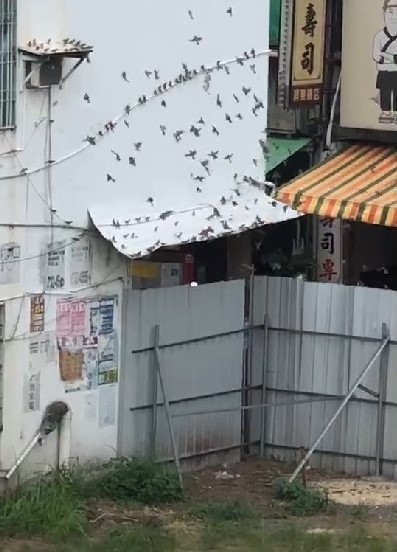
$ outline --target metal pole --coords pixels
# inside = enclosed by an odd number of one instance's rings
[[[268,319],[268,315],[265,313],[264,320],[263,343],[262,373],[262,381],[261,400],[261,404],[264,405],[266,401],[267,375],[268,346],[268,334],[269,336],[268,327],[269,326]],[[264,455],[265,433],[266,427],[266,407],[262,406],[260,413],[261,417],[260,424],[260,456],[263,457]]]
[[[165,392],[164,383],[162,375],[159,354],[159,348],[157,344],[154,349],[155,353],[156,365],[158,376],[163,397],[164,404],[166,412],[167,421],[173,454],[178,476],[179,482],[182,490],[183,488],[183,481],[179,458],[174,434],[173,429],[170,411],[170,407],[168,399]]]
[[[152,376],[152,394],[151,401],[152,405],[151,420],[150,439],[149,443],[150,451],[150,455],[154,458],[156,454],[157,426],[157,407],[158,387],[157,362],[154,352],[151,374]],[[153,328],[153,333],[152,335],[154,351],[157,349],[158,351],[159,339],[159,325],[155,325]]]
[[[376,353],[373,356],[347,394],[339,407],[320,434],[305,456],[301,461],[289,479],[290,483],[294,481],[297,476],[305,465],[321,441],[342,411],[358,387],[388,344],[390,339],[388,336],[383,341]]]
[[[248,318],[247,341],[247,361],[246,370],[245,387],[248,388],[252,385],[253,359],[253,334],[254,304],[254,293],[255,269],[252,265],[250,268],[250,274],[248,282],[248,295],[249,307]],[[245,443],[250,443],[251,426],[251,418],[249,410],[245,410],[243,415],[244,423],[243,439]],[[244,401],[243,406],[247,406],[252,403],[252,394],[249,390],[244,392]],[[249,455],[249,446],[247,446],[246,451]]]
[[[388,348],[383,351],[380,361],[379,374],[378,414],[377,417],[376,442],[376,450],[375,471],[377,477],[382,474],[382,465],[381,460],[383,455],[384,441],[385,408],[384,401],[385,403],[388,359]],[[382,326],[382,335],[383,339],[389,338],[389,331],[387,325],[383,323]]]

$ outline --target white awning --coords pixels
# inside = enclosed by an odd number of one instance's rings
[[[204,241],[239,233],[268,224],[272,224],[298,217],[298,212],[269,197],[261,190],[245,183],[239,186],[238,194],[234,192],[233,197],[221,197],[215,204],[203,203],[183,210],[175,211],[160,208],[147,202],[143,204],[136,201],[128,201],[124,197],[110,203],[95,205],[89,208],[89,213],[94,224],[104,238],[110,241],[119,252],[131,258],[143,257],[162,247]]]

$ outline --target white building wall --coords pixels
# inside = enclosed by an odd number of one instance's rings
[[[92,230],[86,209],[100,202],[111,207],[114,200],[124,198],[130,202],[132,215],[148,216],[155,210],[183,210],[231,193],[234,173],[263,179],[264,169],[262,162],[256,168],[251,159],[262,157],[258,141],[266,124],[267,102],[267,55],[255,58],[255,74],[249,67],[252,63],[232,64],[229,75],[223,70],[213,73],[208,94],[203,89],[203,78],[198,78],[165,94],[166,109],[156,100],[134,109],[119,121],[115,129],[91,147],[83,141],[88,135],[96,136],[106,123],[118,117],[127,105],[135,105],[139,96],[152,94],[153,88],[181,74],[183,62],[192,68],[232,59],[253,47],[258,52],[268,49],[269,1],[245,0],[234,5],[230,0],[193,0],[188,4],[183,0],[143,2],[120,0],[111,3],[94,0],[20,0],[18,8],[18,46],[36,38],[39,42],[73,37],[94,46],[90,64],[84,62],[60,89],[52,87],[50,103],[47,90],[26,90],[23,85],[24,68],[20,58],[18,69],[17,127],[15,131],[0,131],[0,246],[11,243],[20,245],[20,259],[0,266],[0,298],[6,305],[3,430],[0,440],[1,468],[9,468],[37,430],[45,405],[54,400],[65,400],[72,410],[70,455],[82,459],[112,456],[117,446],[117,399],[113,406],[100,390],[65,393],[65,384],[60,380],[55,337],[57,299],[72,295],[87,297],[119,295],[117,318],[121,310],[121,289],[127,282],[127,261]],[[24,413],[24,383],[30,366],[30,294],[45,292],[45,328],[55,349],[55,359],[42,365],[40,372],[40,408],[34,412]],[[83,231],[93,245],[91,281],[78,292],[70,286],[70,251],[73,238],[81,239]],[[46,290],[48,274],[47,258],[43,253],[47,244],[60,240],[65,242],[65,283],[55,290]],[[199,149],[198,156],[204,157],[212,150],[221,152],[210,177],[203,185],[199,196],[190,174],[201,171],[185,154],[192,149]],[[116,414],[114,424],[99,428],[102,410],[114,407]],[[199,140],[188,131],[202,116],[206,123]],[[256,117],[252,114],[254,92],[265,105]],[[50,126],[53,164],[50,173],[46,166]],[[177,128],[186,130],[183,141],[176,143],[172,135]],[[160,80],[145,77],[145,70],[159,70]],[[195,34],[203,38],[199,46],[189,41]],[[229,153],[234,153],[232,165],[222,158]],[[222,110],[215,104],[218,93],[223,101]],[[213,124],[221,131],[219,138],[210,130]],[[128,163],[129,156],[136,157],[136,168]],[[252,89],[249,96],[243,95],[242,86]],[[139,153],[133,147],[135,142],[143,142]],[[160,125],[167,126],[167,136],[161,135]],[[232,125],[225,120],[225,112],[233,117]],[[64,73],[74,62],[65,60]],[[154,198],[153,208],[145,200],[150,196]],[[233,9],[232,17],[225,12],[231,4]],[[90,96],[90,104],[83,100],[85,92]],[[129,83],[120,77],[125,70]],[[192,10],[195,19],[189,18],[188,9]],[[107,182],[107,173],[116,181]],[[234,119],[239,112],[244,120]],[[120,155],[120,162],[111,150]]]

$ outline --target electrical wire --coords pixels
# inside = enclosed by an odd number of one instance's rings
[[[32,188],[43,203],[48,209],[51,213],[55,215],[58,219],[64,223],[65,223],[65,220],[56,213],[53,213],[53,210],[50,205],[43,196],[37,189],[30,178],[27,172],[24,172],[23,176],[25,176],[27,181],[28,185],[32,187]],[[18,164],[21,168],[21,172],[24,168],[19,158],[18,154],[14,150],[13,155]],[[7,136],[5,136],[5,137],[7,141],[10,145],[11,147],[11,143],[9,140]],[[1,176],[0,180],[2,180]]]
[[[33,335],[29,331],[16,335],[16,330],[20,320],[23,303],[26,297],[34,295],[49,295],[53,297],[54,293],[44,292],[45,293],[31,294],[24,294],[22,297],[21,306],[14,330],[11,336],[3,340],[4,343],[14,341],[20,341],[36,337],[48,332],[48,329]],[[91,290],[96,289],[104,285],[116,282],[117,281],[124,281],[124,277],[120,277],[109,280],[108,279],[114,272],[120,268],[120,264],[112,268],[103,279],[98,283],[75,290],[70,290],[60,291],[59,294],[65,296],[70,296],[73,292],[73,294],[90,289]],[[83,296],[74,296],[74,300],[79,301],[93,298],[92,295],[87,295]],[[51,323],[56,322],[56,317],[46,321],[46,325],[50,325]]]
[[[49,248],[43,253],[28,257],[24,257],[17,259],[12,260],[0,261],[0,265],[2,265],[22,262],[35,259],[46,256],[51,253],[62,251],[78,242],[86,236],[85,231],[80,237],[76,237],[73,241],[64,244],[55,249]],[[1,303],[1,298],[0,301]]]
[[[39,113],[39,118],[35,121],[33,126],[34,128],[26,142],[23,144],[22,148],[13,148],[9,150],[4,152],[0,152],[0,157],[11,155],[15,153],[22,152],[27,148],[34,136],[37,130],[41,124],[47,118],[42,115],[45,104],[46,97],[44,95],[43,98]]]
[[[241,60],[247,60],[247,58],[243,56],[238,56],[236,57],[225,61],[217,62],[216,64],[197,69],[193,75],[191,80],[194,80],[199,77],[217,69],[237,63]],[[120,120],[127,118],[134,109],[144,106],[148,102],[158,98],[159,96],[153,93],[152,95],[146,97],[146,101],[144,104],[137,102],[129,106],[128,114],[124,108],[123,112],[116,116],[112,122],[115,126]],[[79,154],[92,145],[87,142],[77,149],[53,161],[51,165],[53,166],[58,165],[70,159]],[[272,56],[273,52],[269,49],[255,52],[255,56],[251,54],[250,58],[265,56]],[[26,171],[25,175],[29,175],[34,174],[46,169],[46,164]],[[0,181],[19,178],[21,174],[12,174],[14,175],[0,176]],[[183,83],[171,85],[166,92],[169,92],[176,87],[183,86],[186,82],[181,82]],[[169,79],[164,82],[170,82]]]

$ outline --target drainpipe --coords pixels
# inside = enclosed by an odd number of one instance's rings
[[[59,469],[63,467],[68,468],[69,462],[71,455],[71,423],[72,417],[70,409],[64,416],[58,426],[57,456],[57,468]]]

